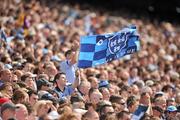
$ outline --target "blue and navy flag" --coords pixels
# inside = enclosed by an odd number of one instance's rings
[[[78,66],[79,68],[83,68],[94,67],[94,66],[103,64],[120,58],[128,54],[131,54],[140,50],[140,45],[139,36],[138,34],[135,26],[129,26],[116,33],[110,34],[97,35],[87,36],[82,36],[80,42],[80,49],[78,61]]]

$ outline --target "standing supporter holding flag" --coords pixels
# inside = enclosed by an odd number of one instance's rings
[[[75,80],[76,76],[75,78],[75,72],[77,69],[77,57],[79,46],[79,42],[76,40],[75,40],[71,50],[67,50],[65,53],[66,60],[62,61],[60,64],[60,70],[65,73],[68,83],[69,83],[73,84]]]

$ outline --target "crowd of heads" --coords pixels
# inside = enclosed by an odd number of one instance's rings
[[[86,6],[76,5],[67,5],[58,0],[51,1],[47,0],[38,1],[34,0],[29,1],[15,0],[2,0],[0,3],[0,92],[0,118],[4,120],[94,120],[160,120],[164,119],[171,120],[180,120],[180,56],[180,35],[179,26],[168,22],[159,22],[155,20],[153,22],[143,18],[139,19],[130,17],[122,17],[120,13],[113,17],[111,12],[105,11],[103,12],[97,9],[87,10]],[[128,55],[118,60],[92,68],[80,69],[76,69],[77,59],[80,45],[80,36],[118,32],[121,28],[131,24],[135,24],[140,35],[141,49],[139,52],[132,55]],[[143,113],[138,113],[138,110]]]

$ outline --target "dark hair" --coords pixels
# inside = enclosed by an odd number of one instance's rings
[[[65,53],[65,57],[69,56],[68,55],[72,53],[72,50],[67,50]]]
[[[38,94],[35,90],[29,89],[29,91],[27,92],[29,96],[29,97],[33,94],[38,95]]]
[[[153,106],[152,109],[157,111],[161,113],[163,113],[163,109],[158,106]]]
[[[99,109],[100,116],[101,115],[106,114],[105,111],[106,108],[108,107],[112,107],[112,105],[109,105],[108,104],[101,106]]]
[[[129,97],[128,98],[126,102],[127,106],[127,107],[131,107],[136,101],[136,97],[135,96],[131,96]]]
[[[94,105],[90,102],[86,102],[85,105],[85,109],[88,110],[89,108],[90,107]]]
[[[123,98],[119,95],[111,95],[109,101],[112,103],[119,103],[119,101]]]
[[[54,78],[54,82],[56,83],[56,80],[60,78],[61,75],[65,75],[65,73],[61,72],[59,73],[57,73]]]
[[[163,92],[167,92],[169,90],[167,89],[172,89],[174,88],[170,85],[165,85],[162,89]]]
[[[77,95],[72,95],[70,99],[71,103],[73,104],[75,102],[82,102],[83,100],[83,99],[80,95],[76,94]]]

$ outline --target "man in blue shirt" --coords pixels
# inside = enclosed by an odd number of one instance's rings
[[[79,71],[76,71],[76,78],[75,82],[71,85],[68,85],[66,84],[67,82],[65,73],[58,73],[56,74],[54,79],[56,86],[54,90],[58,95],[59,98],[61,99],[65,99],[73,93],[75,88],[79,85],[80,79]]]
[[[72,46],[71,50],[67,50],[65,53],[66,60],[62,61],[60,64],[60,70],[65,73],[68,83],[69,83],[73,84],[75,80],[76,76],[75,78],[75,72],[77,69],[77,59],[79,46],[79,42],[78,40],[74,40],[72,44]]]
[[[76,51],[70,50],[68,50],[68,52],[67,50],[65,54],[66,60],[61,62],[60,65],[60,70],[66,74],[67,80],[69,83],[73,84],[75,80],[75,72],[77,69],[77,62]]]

